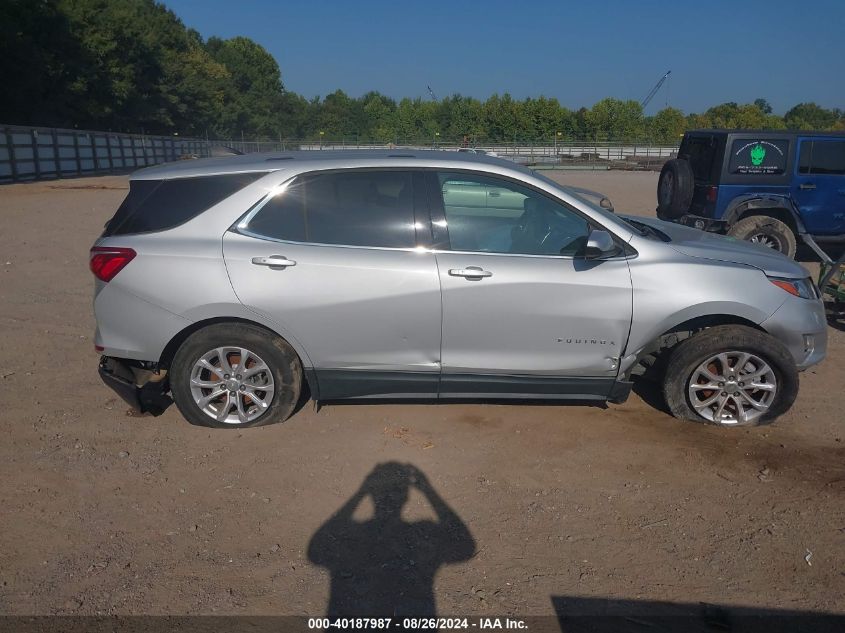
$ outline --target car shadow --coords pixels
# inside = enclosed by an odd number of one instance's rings
[[[677,603],[660,601],[624,600],[571,596],[553,596],[551,600],[561,633],[618,633],[622,631],[646,631],[656,633],[711,633],[715,631],[759,633],[794,633],[802,631],[817,633],[839,632],[845,630],[845,616],[821,612],[775,609],[702,603]]]
[[[308,547],[308,558],[313,564],[326,568],[330,574],[330,594],[326,612],[328,617],[369,616],[398,616],[435,617],[434,577],[441,566],[469,560],[475,554],[475,541],[466,525],[435,490],[422,471],[410,464],[388,462],[377,465],[365,479],[359,489],[313,534]],[[406,521],[401,515],[413,488],[421,493],[433,510],[436,520]],[[361,521],[353,517],[367,499],[371,502],[372,516]]]
[[[666,403],[660,383],[652,378],[645,376],[633,377],[633,382],[632,391],[644,401],[649,406],[656,410],[668,415],[672,415]]]

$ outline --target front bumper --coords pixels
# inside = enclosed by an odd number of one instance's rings
[[[760,325],[764,329],[783,343],[787,348],[795,361],[798,370],[802,371],[820,362],[825,358],[827,349],[827,323],[824,306],[821,300],[809,300],[790,296],[779,309]]]
[[[102,356],[99,365],[99,374],[105,385],[109,387],[134,409],[142,413],[149,413],[155,416],[160,415],[173,403],[172,399],[168,396],[169,386],[167,378],[154,380],[149,379],[152,372],[136,368],[127,361],[107,356]],[[139,377],[142,383],[139,385]]]

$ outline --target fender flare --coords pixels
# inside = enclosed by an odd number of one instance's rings
[[[790,196],[777,194],[749,194],[735,197],[725,210],[722,219],[729,227],[735,223],[741,215],[747,211],[771,209],[782,209],[792,217],[798,234],[807,234],[806,230],[797,208]]]

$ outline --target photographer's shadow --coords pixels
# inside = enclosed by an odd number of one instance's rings
[[[474,554],[475,542],[467,527],[432,487],[423,473],[414,466],[391,462],[375,466],[358,491],[314,534],[309,544],[308,557],[312,563],[327,568],[332,576],[327,616],[408,616],[423,617],[437,615],[432,581],[441,565],[469,560]],[[437,517],[436,521],[427,520],[407,522],[400,516],[413,486],[424,495]],[[362,521],[355,520],[352,515],[367,496],[371,498],[374,509],[372,517]]]

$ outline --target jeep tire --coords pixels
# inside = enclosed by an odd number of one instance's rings
[[[677,219],[689,211],[694,191],[694,176],[689,161],[682,159],[671,159],[664,164],[658,181],[657,194],[658,206],[657,210],[658,216],[669,219]]]
[[[789,226],[780,220],[766,215],[752,215],[743,218],[731,226],[727,234],[733,237],[771,248],[794,260],[797,246],[795,234]]]

